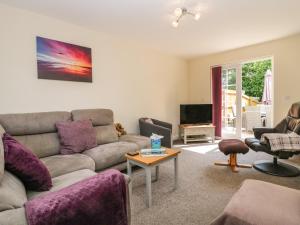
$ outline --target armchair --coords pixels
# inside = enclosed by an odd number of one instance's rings
[[[285,119],[284,119],[277,125],[273,128],[253,128],[255,138],[246,138],[245,143],[253,150],[259,152],[259,151],[264,152],[268,154],[273,155],[273,162],[269,161],[262,161],[254,162],[253,167],[258,170],[265,173],[277,176],[282,176],[287,177],[298,176],[300,173],[299,169],[293,166],[277,161],[277,159],[287,159],[292,156],[296,154],[300,154],[300,150],[295,152],[287,151],[271,151],[270,145],[269,143],[265,144],[261,143],[260,141],[262,134],[267,133],[285,133],[294,132],[300,135],[300,101],[292,105]]]
[[[149,137],[154,133],[160,135],[161,135],[165,138],[162,138],[161,142],[162,146],[170,148],[171,146],[172,148],[172,124],[158,120],[154,119],[151,119],[152,123],[147,121],[148,120],[150,119],[146,118],[140,118],[139,121],[140,135],[144,136]]]

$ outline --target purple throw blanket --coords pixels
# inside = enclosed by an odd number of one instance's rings
[[[43,195],[27,202],[25,205],[27,220],[30,225],[127,225],[126,194],[126,186],[124,176],[117,170],[110,169],[94,176],[81,181],[58,191]]]

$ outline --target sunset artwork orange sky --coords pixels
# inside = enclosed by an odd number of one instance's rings
[[[49,39],[41,37],[36,37],[37,45],[37,55],[38,77],[39,79],[43,79],[62,80],[71,81],[92,82],[92,69],[91,48],[84,47],[67,43]]]

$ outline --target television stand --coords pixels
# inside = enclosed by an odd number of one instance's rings
[[[187,144],[188,142],[205,141],[212,141],[213,144],[215,141],[215,126],[211,124],[205,124],[207,125],[201,124],[181,124],[180,126],[179,124],[180,138],[182,138],[184,140],[184,144]]]

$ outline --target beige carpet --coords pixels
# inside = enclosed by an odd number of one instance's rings
[[[272,176],[259,172],[254,169],[240,169],[239,173],[232,173],[230,169],[226,167],[214,166],[213,162],[217,160],[226,160],[226,157],[218,151],[217,145],[197,144],[196,145],[180,146],[176,146],[183,149],[179,159],[179,186],[177,190],[173,192],[173,162],[171,161],[162,164],[160,168],[160,176],[157,182],[152,183],[152,208],[146,208],[145,203],[145,179],[143,170],[134,170],[133,181],[132,212],[132,225],[207,225],[216,217],[220,214],[234,193],[245,179],[258,179],[294,188],[300,189],[300,177],[294,178],[285,178]],[[273,159],[267,154],[250,151],[247,155],[239,155],[239,162],[250,163],[262,159]],[[299,158],[295,158],[292,162],[299,166],[300,162]]]

